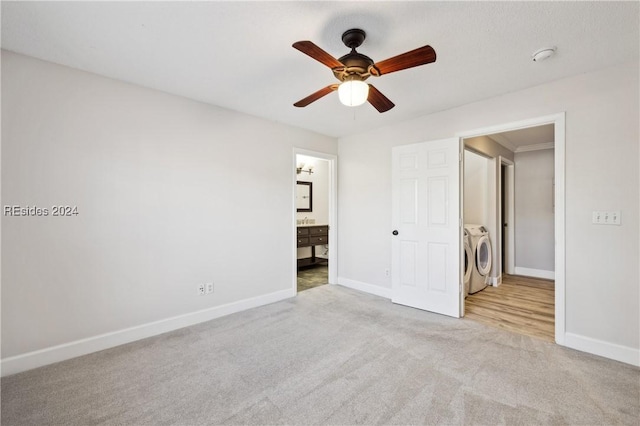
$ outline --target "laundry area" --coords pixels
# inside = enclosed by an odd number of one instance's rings
[[[465,251],[465,265],[464,286],[466,295],[477,293],[493,282],[491,278],[493,255],[491,245],[491,237],[497,235],[494,228],[491,233],[488,226],[492,222],[490,216],[495,216],[495,203],[490,203],[489,183],[495,180],[495,173],[490,173],[495,160],[476,153],[468,148],[464,150],[464,200],[463,204],[464,232],[463,242]]]
[[[465,139],[464,144],[463,198],[464,296],[464,317],[498,327],[554,342],[554,189],[554,125],[550,124],[529,128]]]

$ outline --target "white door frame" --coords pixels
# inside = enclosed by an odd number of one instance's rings
[[[501,244],[504,231],[504,219],[502,216],[502,208],[498,212],[499,222],[498,233],[499,231],[498,240],[500,247],[499,260],[500,264],[500,276],[503,269],[509,274],[514,274],[515,268],[515,195],[514,186],[515,182],[514,175],[514,162],[499,155],[500,168],[505,165],[507,169],[507,174],[506,179],[508,183],[507,187],[508,193],[507,200],[507,204],[504,208],[506,212],[508,225],[506,235],[506,260],[506,265],[502,265],[502,253],[505,249]],[[504,202],[502,195],[502,177],[499,178],[498,189],[499,205],[502,207]]]
[[[297,233],[296,212],[296,186],[297,178],[296,169],[297,165],[296,158],[297,155],[302,155],[319,158],[328,161],[329,189],[328,193],[329,227],[329,247],[328,280],[330,284],[337,284],[338,259],[337,252],[337,163],[337,156],[335,155],[294,147],[292,158],[292,181],[291,185],[292,191],[292,198],[291,204],[292,218],[291,242],[293,247],[292,264],[292,296],[297,295],[297,250],[296,237]]]
[[[555,114],[519,121],[495,125],[470,131],[461,132],[455,135],[464,138],[468,138],[550,124],[554,124],[554,145],[555,205],[554,219],[555,233],[555,342],[564,346],[566,329],[565,302],[566,287],[565,282],[565,151],[565,112]]]

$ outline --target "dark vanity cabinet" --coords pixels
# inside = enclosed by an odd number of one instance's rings
[[[311,257],[304,258],[296,260],[299,268],[302,267],[314,265],[320,263],[326,263],[327,259],[316,257],[316,253],[315,250],[317,245],[324,245],[329,243],[328,233],[329,227],[326,225],[313,225],[309,226],[297,226],[297,248],[306,247],[311,247]]]

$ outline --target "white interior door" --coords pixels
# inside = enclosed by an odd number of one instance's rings
[[[392,302],[455,317],[460,317],[461,267],[460,183],[461,144],[458,138],[448,139],[395,147],[392,151]]]

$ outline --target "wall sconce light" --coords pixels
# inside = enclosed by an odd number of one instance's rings
[[[312,166],[308,166],[307,170],[304,169],[305,164],[304,163],[300,163],[297,165],[296,172],[297,174],[301,174],[303,172],[310,174],[313,174],[313,168]]]

